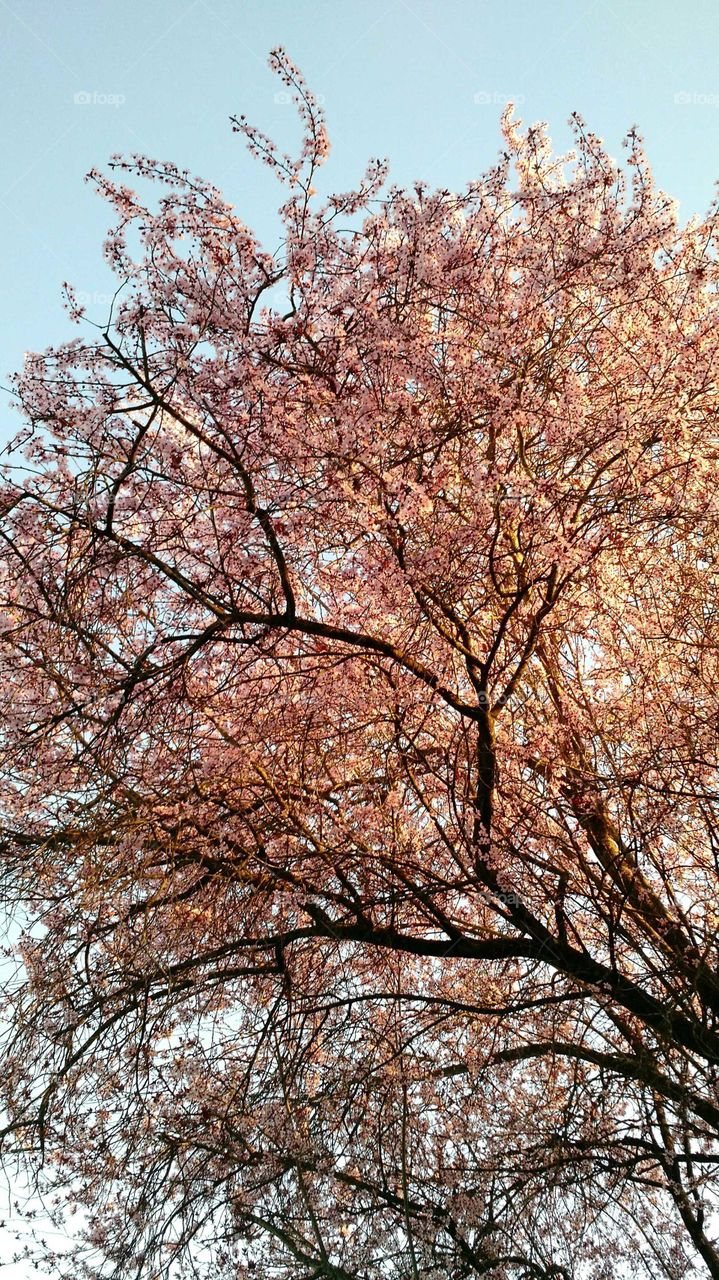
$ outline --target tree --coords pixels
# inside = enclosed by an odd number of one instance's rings
[[[120,283],[108,327],[29,358],[15,385],[26,419],[23,465],[6,470],[3,492],[2,773],[4,899],[25,926],[6,996],[4,1152],[34,1166],[46,1195],[85,1207],[77,1257],[52,1263],[57,1275],[365,1280],[479,1277],[546,1280],[637,1274],[718,1275],[719,1053],[717,941],[719,572],[717,210],[681,228],[631,133],[626,175],[577,117],[573,155],[555,158],[542,126],[525,130],[506,112],[501,162],[465,192],[383,189],[386,165],[374,162],[357,190],[321,200],[312,186],[329,149],[321,109],[280,49],[270,59],[298,105],[305,141],[295,161],[240,117],[234,124],[287,188],[282,251],[268,254],[214,187],[167,163],[114,158],[118,179],[92,175],[119,219],[105,246]],[[120,179],[164,187],[153,208]]]

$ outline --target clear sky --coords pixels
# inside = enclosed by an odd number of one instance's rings
[[[513,98],[524,120],[546,119],[557,146],[566,146],[568,113],[578,109],[615,154],[629,125],[639,124],[661,185],[680,200],[682,216],[707,208],[719,174],[719,11],[714,0],[492,0],[121,0],[0,0],[3,161],[0,177],[0,236],[4,251],[3,287],[0,293],[0,378],[19,365],[23,353],[76,334],[61,306],[60,285],[67,278],[90,300],[89,316],[103,320],[110,280],[100,252],[110,213],[82,176],[116,151],[140,151],[187,166],[219,184],[240,214],[273,242],[273,209],[279,201],[269,174],[248,155],[227,117],[241,111],[288,146],[297,136],[291,108],[274,98],[279,87],[265,65],[269,48],[282,42],[325,104],[334,151],[325,173],[327,183],[341,190],[360,174],[369,155],[389,155],[394,180],[460,187],[495,162],[499,144],[498,121],[504,99]],[[6,436],[16,416],[2,412],[0,436]]]
[[[82,177],[117,151],[138,151],[188,167],[219,184],[244,219],[270,239],[276,234],[272,213],[282,195],[229,127],[228,115],[243,112],[287,148],[298,135],[290,108],[274,98],[279,86],[266,67],[267,52],[282,43],[325,104],[333,151],[325,173],[329,185],[344,190],[358,177],[370,155],[390,156],[392,180],[460,187],[490,166],[497,157],[501,106],[510,97],[525,120],[545,119],[559,148],[568,145],[567,116],[577,109],[616,155],[631,124],[640,126],[660,184],[679,201],[682,217],[707,208],[719,175],[719,10],[715,0],[361,0],[18,0],[0,0],[2,167],[0,174],[0,241],[3,247],[3,286],[0,292],[0,378],[20,364],[23,353],[78,334],[62,309],[60,283],[68,278],[90,301],[88,314],[102,320],[111,281],[100,252],[110,213]],[[0,440],[17,430],[18,419],[3,407]],[[0,1268],[0,1280],[23,1280],[23,1269]]]

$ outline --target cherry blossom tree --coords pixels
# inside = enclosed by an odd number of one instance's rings
[[[15,386],[24,417],[22,462],[5,470],[2,492],[2,854],[4,903],[23,933],[5,961],[4,1156],[34,1170],[49,1206],[79,1229],[73,1255],[49,1260],[52,1275],[363,1280],[597,1280],[608,1275],[718,1276],[719,1100],[719,791],[718,211],[679,227],[675,206],[656,188],[636,133],[621,167],[576,117],[574,152],[555,157],[543,127],[524,128],[506,112],[500,163],[463,192],[386,189],[386,165],[374,161],[356,190],[323,198],[313,188],[329,149],[322,111],[282,49],[269,59],[297,104],[305,140],[294,160],[240,116],[233,124],[285,188],[282,250],[268,253],[213,186],[172,165],[137,155],[91,177],[117,216],[105,250],[119,283],[108,326],[92,330],[68,288],[68,307],[85,336],[28,358]]]

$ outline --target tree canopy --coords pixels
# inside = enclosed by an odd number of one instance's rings
[[[543,126],[524,128],[506,111],[500,162],[463,192],[387,187],[386,164],[374,161],[356,190],[321,198],[313,187],[329,149],[322,110],[282,49],[270,61],[297,102],[304,142],[295,160],[240,116],[233,124],[285,186],[282,248],[269,253],[215,187],[170,164],[135,155],[92,177],[117,218],[104,247],[119,283],[108,326],[93,330],[67,290],[82,337],[29,357],[14,386],[26,421],[1,487],[0,783],[3,902],[23,926],[14,968],[5,962],[4,1157],[25,1162],[59,1213],[80,1206],[77,1253],[49,1261],[55,1275],[290,1280],[594,1280],[617,1275],[719,1276],[718,738],[719,578],[717,209],[680,227],[675,206],[656,186],[635,132],[622,167],[577,116],[573,153],[555,157]]]

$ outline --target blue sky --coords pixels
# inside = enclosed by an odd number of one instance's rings
[[[60,287],[65,278],[90,299],[89,315],[102,320],[110,281],[100,249],[110,213],[82,176],[116,151],[138,151],[185,165],[219,184],[244,218],[272,241],[276,229],[271,213],[280,199],[269,174],[250,157],[227,123],[230,113],[242,112],[288,147],[297,135],[291,108],[274,100],[278,86],[266,66],[267,52],[282,42],[324,101],[333,147],[325,181],[340,190],[357,178],[370,154],[390,156],[393,180],[460,187],[492,164],[499,148],[498,121],[504,99],[514,98],[523,119],[546,119],[557,146],[567,145],[567,115],[576,108],[616,155],[628,126],[639,124],[661,185],[679,199],[682,216],[707,208],[719,174],[719,26],[714,0],[550,0],[329,0],[61,0],[0,0],[3,161],[0,177],[0,232],[4,253],[4,287],[0,294],[0,377],[19,365],[23,353],[76,334],[62,309]],[[15,415],[2,414],[0,435],[7,435]]]

